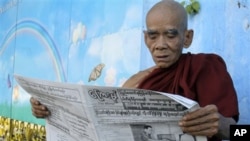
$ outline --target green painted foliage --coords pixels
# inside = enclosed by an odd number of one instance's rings
[[[200,2],[199,4],[198,0],[189,0],[189,2],[183,1],[181,3],[185,8],[188,14],[193,15],[197,14],[199,12],[200,8]]]

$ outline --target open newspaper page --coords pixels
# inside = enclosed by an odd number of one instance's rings
[[[86,107],[88,112],[91,116],[98,134],[99,139],[102,141],[149,141],[147,140],[154,141],[207,141],[206,137],[197,136],[193,136],[186,134],[184,134],[178,125],[178,122],[185,114],[198,108],[199,106],[196,102],[178,95],[170,94],[148,90],[111,87],[89,86],[84,86],[83,88],[85,91],[85,97],[87,105]]]
[[[200,106],[195,102],[191,100],[177,95],[147,90],[135,89],[131,89],[115,87],[89,86],[84,85],[53,82],[16,76],[17,82],[29,93],[36,98],[42,103],[48,107],[52,114],[46,120],[46,129],[47,141],[78,141],[82,140],[87,141],[167,141],[207,141],[206,137],[198,136],[193,136],[183,133],[178,125],[178,121],[188,112],[196,109]]]
[[[46,119],[46,140],[49,141],[97,141],[96,132],[91,122],[88,117],[84,108],[84,99],[82,99],[82,89],[80,85],[77,85],[62,83],[53,82],[41,80],[24,77],[15,75],[15,79],[22,88],[33,97],[39,100],[42,104],[46,105],[51,112],[51,116]]]

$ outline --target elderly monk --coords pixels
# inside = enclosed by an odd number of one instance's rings
[[[229,128],[231,124],[236,124],[239,116],[237,97],[231,77],[227,71],[225,63],[222,58],[214,54],[200,54],[182,53],[183,48],[187,48],[191,45],[193,37],[193,30],[187,30],[187,14],[183,6],[177,2],[170,0],[165,0],[157,3],[150,9],[146,17],[146,23],[147,29],[144,33],[145,42],[149,50],[156,65],[148,69],[139,72],[131,77],[124,83],[123,87],[130,88],[137,88],[153,90],[176,94],[178,94],[196,101],[200,104],[201,108],[186,115],[182,119],[179,124],[183,131],[192,135],[198,135],[207,136],[210,141],[218,141],[229,138]],[[43,118],[49,115],[50,113],[45,106],[35,99],[31,97],[30,102],[31,102],[33,115],[38,118]]]
[[[209,141],[218,141],[222,139],[229,139],[230,124],[236,124],[239,116],[237,97],[231,77],[227,71],[225,63],[222,58],[214,54],[200,54],[182,53],[183,48],[188,48],[192,42],[193,34],[193,30],[187,30],[187,14],[183,6],[174,1],[166,0],[158,3],[151,8],[146,17],[146,23],[147,29],[144,33],[145,42],[149,50],[156,65],[146,70],[140,72],[132,76],[122,87],[147,89],[171,93],[178,94],[196,101],[200,104],[201,108],[184,116],[182,120],[178,123],[184,132],[194,135],[200,135],[207,136]]]

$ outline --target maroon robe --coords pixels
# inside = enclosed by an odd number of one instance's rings
[[[213,104],[217,106],[219,113],[226,117],[233,117],[238,122],[239,111],[238,113],[238,104],[236,92],[234,88],[232,80],[227,70],[225,63],[223,59],[217,55],[213,54],[194,54],[188,53],[181,56],[177,63],[168,68],[158,68],[154,70],[142,81],[138,87],[142,89],[147,89],[165,92],[169,93],[178,94],[183,96],[194,100],[198,102],[201,107],[203,107],[209,104]],[[217,139],[209,139],[209,141],[217,141]]]

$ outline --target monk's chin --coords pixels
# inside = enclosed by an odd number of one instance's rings
[[[172,66],[174,64],[175,64],[176,61],[162,61],[160,62],[159,60],[157,63],[156,61],[156,66],[159,68],[168,68]]]
[[[168,64],[157,64],[157,67],[160,68],[167,68],[171,66]]]

